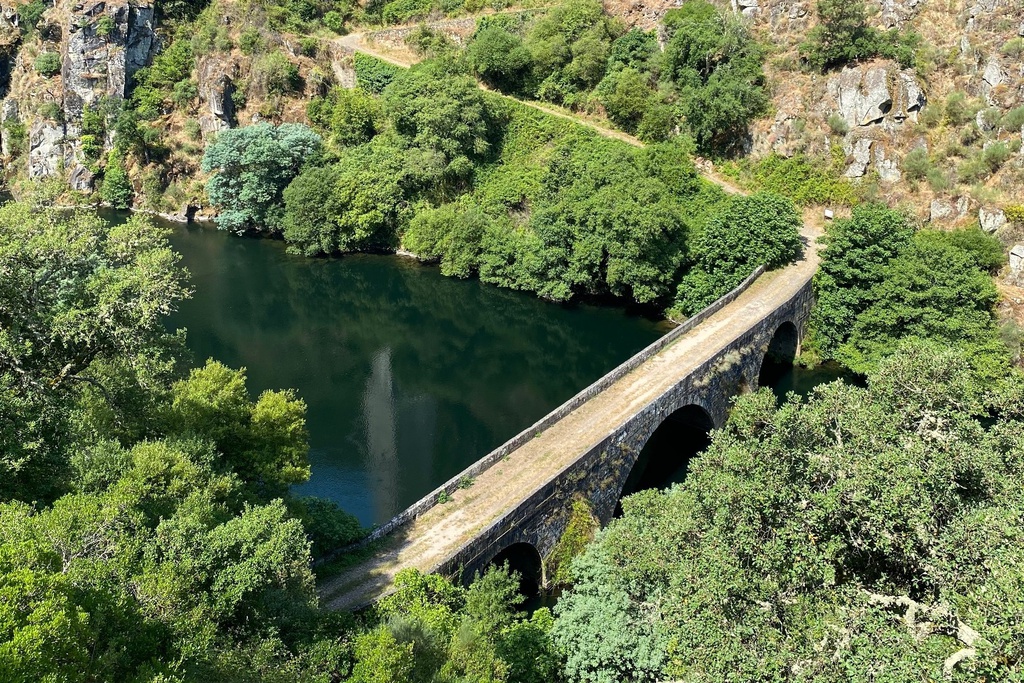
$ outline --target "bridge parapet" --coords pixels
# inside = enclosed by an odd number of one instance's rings
[[[533,439],[539,434],[611,386],[710,317],[732,302],[752,285],[765,271],[764,266],[759,266],[735,288],[695,315],[689,318],[581,391],[561,405],[432,491],[384,524],[376,528],[363,540],[353,545],[338,549],[322,557],[318,564],[327,563],[343,554],[377,541],[416,519],[439,503],[443,498],[442,494],[454,494],[467,479],[474,479]]]

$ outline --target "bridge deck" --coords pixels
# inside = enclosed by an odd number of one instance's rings
[[[711,359],[797,293],[813,275],[817,267],[816,229],[805,227],[804,236],[809,245],[802,260],[786,268],[763,275],[738,298],[620,380],[477,477],[472,487],[456,492],[451,502],[431,508],[417,519],[392,533],[377,554],[320,585],[321,604],[332,609],[351,609],[368,605],[387,591],[397,571],[411,566],[426,572],[436,569],[470,539],[546,484],[605,437],[612,427],[626,423],[631,417],[658,398],[704,361]]]

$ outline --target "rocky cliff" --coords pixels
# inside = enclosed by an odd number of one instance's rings
[[[0,45],[5,45],[6,69],[0,68],[0,114],[2,151],[7,162],[16,154],[15,145],[26,145],[24,157],[29,178],[47,178],[67,172],[71,187],[85,191],[91,188],[93,175],[82,153],[82,119],[86,107],[99,107],[103,102],[123,99],[128,93],[134,74],[148,63],[158,46],[154,25],[154,11],[151,5],[129,3],[124,0],[100,0],[87,3],[58,3],[44,12],[36,27],[19,26],[17,8],[9,5],[0,6]],[[45,65],[47,55],[59,60],[59,68],[51,72]],[[110,148],[111,136],[91,143]]]
[[[787,157],[800,152],[829,159],[837,145],[845,157],[845,176],[872,188],[870,193],[889,202],[915,207],[921,218],[947,224],[976,219],[991,232],[1007,230],[1003,206],[1023,203],[1024,191],[1024,125],[1024,60],[1024,0],[952,0],[946,4],[921,0],[868,0],[872,23],[878,28],[914,31],[922,37],[914,69],[903,69],[889,60],[870,61],[825,74],[811,74],[799,64],[798,46],[816,21],[815,0],[714,0],[745,16],[765,42],[774,46],[767,67],[772,89],[772,115],[754,125],[747,149],[757,158],[774,152]],[[654,28],[667,11],[681,3],[675,0],[605,0],[606,10],[641,28]]]

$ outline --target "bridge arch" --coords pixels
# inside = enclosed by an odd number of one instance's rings
[[[799,347],[799,332],[795,324],[790,321],[785,321],[778,326],[772,336],[762,358],[758,378],[758,387],[770,387],[776,385],[791,368],[798,353]]]
[[[715,424],[710,412],[701,405],[690,403],[675,410],[661,422],[646,441],[624,482],[616,504],[615,516],[621,516],[621,498],[646,489],[663,488],[685,480],[692,458],[707,447],[710,442],[710,433]]]
[[[486,568],[508,566],[508,570],[519,573],[520,578],[520,593],[528,599],[537,597],[544,585],[544,575],[543,562],[539,551],[531,542],[517,542],[505,547],[500,551],[487,563]]]

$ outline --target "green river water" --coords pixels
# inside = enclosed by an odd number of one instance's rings
[[[198,363],[211,356],[232,366],[246,366],[251,391],[293,387],[307,403],[312,477],[297,492],[331,498],[366,524],[382,523],[529,425],[668,330],[665,325],[618,309],[586,305],[562,306],[471,280],[446,279],[436,269],[399,256],[357,255],[334,259],[310,259],[289,255],[280,241],[240,237],[198,226],[175,226],[171,240],[190,272],[195,295],[171,318],[170,325],[188,328],[188,344]]]
[[[437,269],[400,256],[356,255],[332,259],[311,259],[289,255],[281,241],[234,236],[208,227],[174,225],[171,241],[189,272],[195,293],[169,321],[169,326],[188,328],[188,345],[197,364],[210,357],[247,369],[251,392],[293,387],[307,403],[312,475],[296,492],[332,499],[367,525],[382,523],[538,419],[668,330],[669,325],[615,308],[583,304],[565,306],[480,283],[443,277]],[[661,474],[651,473],[662,487],[685,476],[685,462],[707,443],[702,434],[664,432],[644,450],[652,461],[676,462]],[[790,390],[805,395],[813,386],[840,376],[836,368],[796,369],[785,372],[774,388],[781,395]]]

